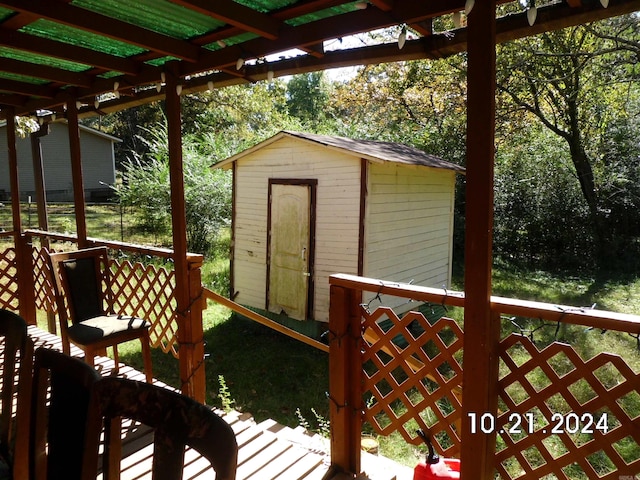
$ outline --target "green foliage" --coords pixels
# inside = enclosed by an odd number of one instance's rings
[[[236,401],[232,399],[231,394],[225,380],[224,376],[221,373],[218,377],[219,388],[218,393],[218,398],[220,399],[222,408],[225,412],[229,413],[232,409]]]
[[[189,251],[206,254],[214,243],[220,230],[229,224],[231,210],[230,177],[227,172],[211,168],[209,159],[199,154],[195,145],[198,141],[193,137],[186,137],[183,158],[183,170],[185,194],[185,208],[187,227],[187,239]],[[164,234],[171,226],[171,185],[168,161],[168,153],[166,127],[159,127],[153,130],[146,130],[149,139],[144,140],[148,146],[148,154],[142,157],[138,155],[124,163],[123,181],[116,190],[123,205],[138,207],[137,211],[140,226],[145,230],[155,235]]]
[[[329,87],[323,71],[292,76],[287,85],[287,105],[289,114],[298,119],[303,124],[316,131],[326,118],[325,115],[326,107],[329,97]]]

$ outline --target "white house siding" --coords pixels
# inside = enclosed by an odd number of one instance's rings
[[[55,123],[50,125],[50,133],[41,138],[45,179],[45,186],[49,201],[69,201],[73,199],[73,193],[68,130],[66,124]],[[85,192],[89,193],[93,190],[103,190],[107,188],[99,182],[109,185],[115,184],[115,169],[113,145],[114,139],[81,129],[80,133],[83,176]],[[19,186],[22,196],[29,195],[34,195],[35,189],[30,138],[17,138],[16,146],[18,158]],[[0,190],[10,191],[10,185],[7,156],[5,154],[0,157]],[[5,127],[0,130],[0,152],[7,152],[6,143],[6,132]]]
[[[453,219],[455,176],[453,171],[388,163],[370,163],[368,177],[368,194],[366,220],[364,276],[399,282],[411,282],[418,285],[441,288],[449,286],[451,280]],[[385,299],[385,304],[395,306],[405,302],[395,299]]]
[[[265,308],[266,286],[268,187],[269,179],[317,179],[315,254],[314,265],[314,304],[313,319],[328,322],[329,300],[328,276],[336,272],[357,274],[360,194],[360,159],[307,142],[285,137],[237,160],[236,173],[234,271],[234,285],[237,291],[236,302],[258,308]]]

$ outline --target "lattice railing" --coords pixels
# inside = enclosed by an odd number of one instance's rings
[[[154,347],[160,347],[166,353],[170,352],[177,357],[177,324],[175,320],[174,272],[154,265],[145,265],[139,262],[117,261],[112,259],[110,263],[111,273],[111,286],[114,304],[113,308],[115,312],[141,317],[149,320],[152,325],[150,331],[151,342]]]
[[[561,328],[577,325],[581,336],[609,331],[608,335],[633,336],[640,347],[640,317],[636,316],[491,297],[495,321],[502,321],[504,335],[494,351],[498,362],[496,412],[466,412],[462,395],[464,341],[470,341],[456,321],[445,317],[438,319],[428,318],[417,310],[400,315],[383,305],[370,312],[370,304],[360,304],[356,314],[353,302],[364,292],[373,292],[382,303],[381,294],[461,307],[464,303],[464,294],[343,275],[331,279],[337,306],[332,303],[331,348],[345,346],[347,335],[360,325],[359,338],[351,343],[363,368],[359,375],[348,368],[340,372],[348,385],[360,384],[362,399],[361,420],[369,423],[381,436],[397,432],[410,444],[423,442],[415,433],[419,427],[428,434],[437,452],[447,457],[457,457],[466,441],[473,444],[478,437],[490,435],[496,439],[493,461],[496,479],[546,479],[575,480],[590,479],[635,480],[640,471],[640,376],[623,357],[593,347],[585,348],[579,340],[574,346],[546,337],[546,347],[537,346],[533,333],[542,337],[539,325],[528,336],[512,330],[525,331],[514,319],[538,319],[542,326],[553,326],[557,337]],[[336,420],[342,422],[347,407],[356,400],[336,390],[330,396]],[[350,450],[357,444],[353,441],[336,444],[342,450],[332,457],[342,464],[352,462]],[[340,331],[341,324],[352,326]],[[513,316],[501,318],[498,312]]]
[[[399,432],[406,441],[415,445],[423,443],[416,433],[418,427],[429,434],[443,453],[450,457],[458,455],[460,447],[460,434],[463,332],[453,319],[441,318],[431,325],[422,313],[409,312],[399,317],[391,308],[380,307],[370,313],[363,307],[363,336],[362,361],[365,380],[363,387],[366,408],[364,412],[365,419],[382,435],[389,435],[394,431]]]
[[[16,263],[16,253],[15,248],[11,247],[0,251],[0,307],[14,310],[18,310],[19,305],[17,276]]]
[[[527,336],[512,334],[500,343],[501,366],[499,415],[494,426],[498,434],[496,467],[502,478],[547,478],[548,474],[560,479],[587,478],[609,478],[617,480],[640,472],[640,375],[633,372],[623,358],[617,355],[602,353],[584,361],[569,344],[554,342],[540,351]]]

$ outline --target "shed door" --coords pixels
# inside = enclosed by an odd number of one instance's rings
[[[284,313],[292,318],[302,320],[307,318],[311,288],[311,258],[312,184],[282,184],[272,183],[270,190],[270,227],[268,296],[268,310],[275,313]]]

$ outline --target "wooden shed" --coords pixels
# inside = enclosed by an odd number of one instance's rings
[[[283,131],[269,139],[214,166],[233,170],[233,208],[231,260],[231,296],[239,303],[296,320],[329,321],[329,274],[349,273],[434,287],[448,286],[451,278],[454,195],[456,175],[465,172],[462,167],[402,144],[360,140],[288,131]]]

